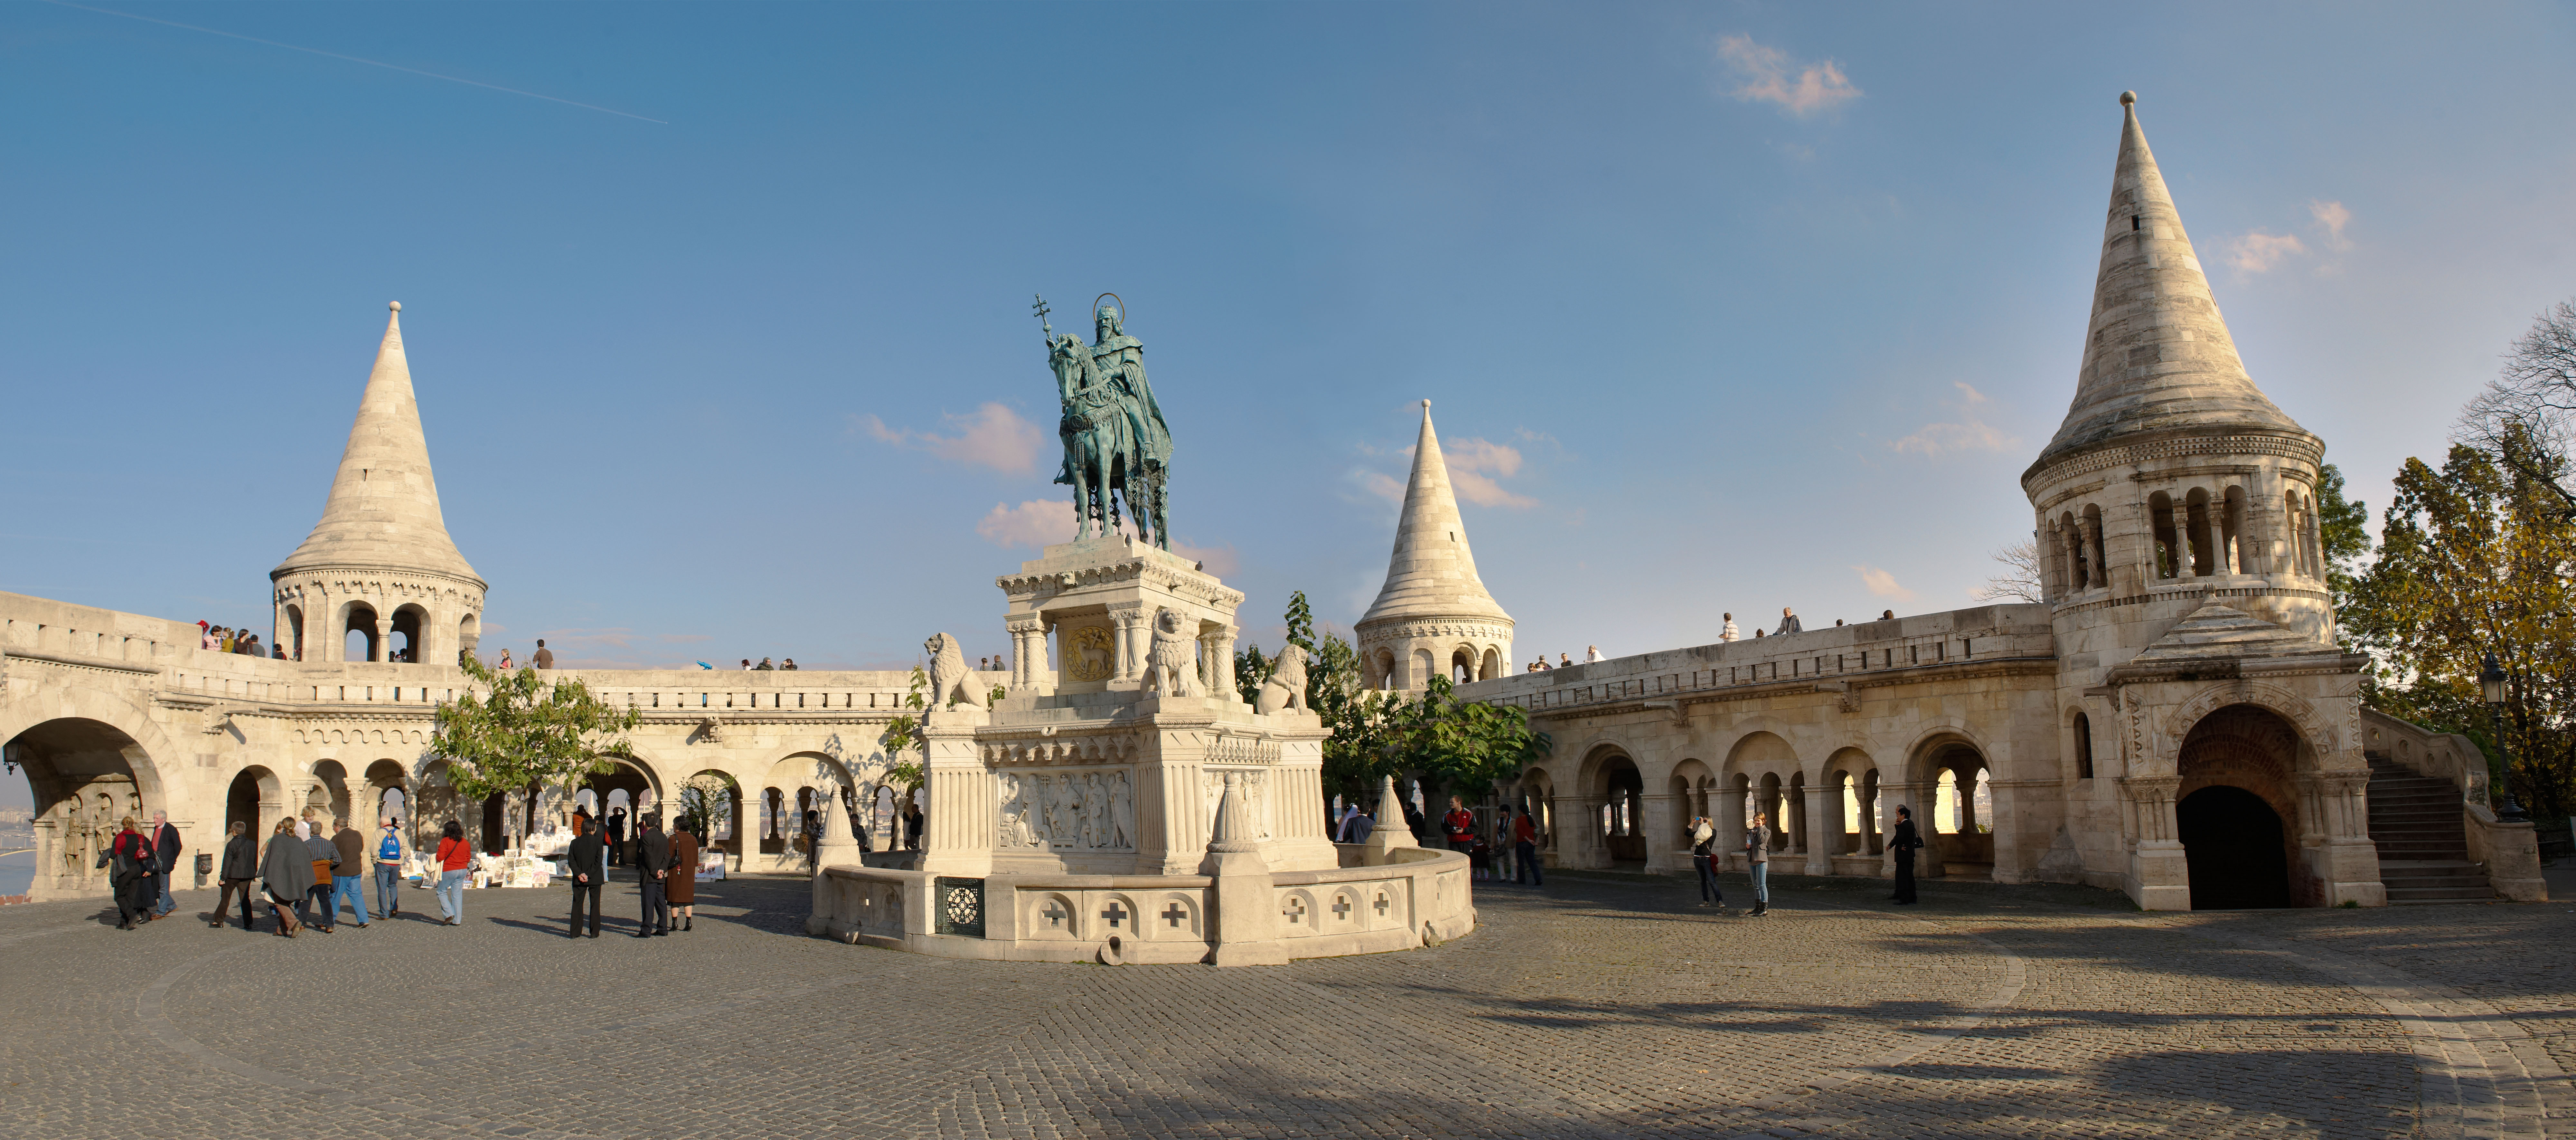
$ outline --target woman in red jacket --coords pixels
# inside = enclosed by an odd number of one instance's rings
[[[444,924],[451,926],[461,925],[463,891],[470,872],[473,851],[459,822],[450,819],[445,825],[435,853],[440,870],[436,891]]]
[[[151,842],[137,830],[137,821],[129,815],[121,820],[122,831],[113,839],[110,851],[112,867],[111,883],[120,913],[120,930],[135,929],[138,919],[147,923],[158,917],[152,910],[159,894],[156,857]]]

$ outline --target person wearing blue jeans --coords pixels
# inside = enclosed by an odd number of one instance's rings
[[[1515,877],[1516,885],[1525,881],[1528,885],[1543,886],[1543,870],[1537,850],[1538,832],[1527,807],[1518,808],[1511,832],[1516,860]]]
[[[371,918],[363,889],[367,839],[350,827],[346,817],[334,817],[332,842],[340,858],[334,869],[331,895],[326,907],[326,920],[333,925],[337,925],[339,912],[344,904],[356,913],[356,928],[365,929]]]
[[[1755,906],[1749,916],[1767,916],[1767,876],[1768,850],[1773,832],[1767,825],[1767,813],[1756,813],[1753,826],[1745,833],[1745,848]]]
[[[1693,864],[1698,875],[1702,898],[1699,906],[1724,908],[1723,896],[1717,879],[1714,850],[1716,832],[1711,822],[1705,817],[1696,817],[1693,821],[1691,836],[1693,840],[1692,853]]]
[[[375,881],[381,917],[390,918],[398,914],[398,892],[401,882],[402,847],[398,822],[388,817],[380,821],[380,834],[373,863]]]
[[[149,837],[155,856],[154,862],[158,872],[158,894],[154,908],[156,915],[167,916],[176,908],[176,901],[171,892],[171,888],[183,844],[177,829],[167,821],[167,811],[155,811],[153,815],[152,833]]]
[[[459,822],[451,820],[445,824],[437,851],[437,864],[441,871],[436,891],[444,924],[451,926],[461,925],[464,887],[470,876],[470,866],[473,854]]]

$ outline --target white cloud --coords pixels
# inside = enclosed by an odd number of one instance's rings
[[[878,416],[867,414],[852,416],[853,424],[881,442],[902,448],[924,451],[950,461],[986,467],[1009,474],[1031,474],[1047,437],[1039,428],[999,402],[986,402],[969,415],[944,414],[943,422],[954,434],[942,435],[929,432],[889,428]]]
[[[1912,434],[1892,442],[1889,448],[1901,454],[1910,452],[1933,458],[1945,453],[1969,451],[2001,451],[2016,445],[2019,441],[1983,421],[1973,409],[1989,401],[1987,397],[1967,383],[1953,382],[1962,395],[1958,402],[1959,422],[1939,422],[1926,424]]]
[[[1525,509],[1538,505],[1535,499],[1505,490],[1497,481],[1516,474],[1523,460],[1519,449],[1478,438],[1470,437],[1443,443],[1443,457],[1449,469],[1453,487],[1459,496],[1476,505]]]
[[[1800,65],[1794,62],[1781,50],[1756,44],[1748,35],[1731,35],[1718,40],[1717,55],[1739,82],[1731,94],[1739,100],[1775,103],[1794,115],[1805,116],[1831,109],[1863,94],[1850,82],[1836,61],[1828,60]]]
[[[2325,244],[2330,248],[2338,251],[2349,250],[2352,244],[2345,234],[2345,229],[2352,217],[2351,211],[2339,201],[2311,200],[2309,204],[2310,213],[2319,228],[2325,232]]]
[[[1170,552],[1177,556],[1190,559],[1201,564],[1206,572],[1221,577],[1228,577],[1240,569],[1240,559],[1238,553],[1230,544],[1222,547],[1202,547],[1191,545],[1183,541],[1175,540],[1169,546]]]
[[[1901,602],[1911,602],[1915,597],[1915,592],[1898,584],[1890,572],[1875,567],[1855,565],[1853,569],[1859,574],[1865,587],[1873,595]]]
[[[976,526],[976,533],[998,546],[1035,548],[1071,541],[1077,527],[1071,499],[1027,500],[1015,506],[997,504]]]
[[[1407,489],[1404,481],[1378,471],[1359,471],[1354,473],[1366,491],[1384,498],[1401,506]]]
[[[2288,256],[2307,253],[2307,246],[2296,235],[2276,235],[2257,230],[2227,243],[2225,256],[2228,264],[2245,273],[2263,273],[2272,269]]]

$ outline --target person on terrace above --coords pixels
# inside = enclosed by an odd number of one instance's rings
[[[1775,633],[1783,635],[1803,632],[1802,624],[1792,608],[1783,606],[1783,619]]]

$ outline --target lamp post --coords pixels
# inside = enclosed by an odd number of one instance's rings
[[[2503,731],[2503,716],[2508,697],[2507,675],[2493,654],[2484,654],[2480,679],[2483,697],[2490,716],[2490,728],[2499,750],[2504,755],[2505,783],[2502,808],[2498,815],[2501,822],[2523,823],[2527,817],[2515,798],[2511,786],[2512,756],[2506,746]]]

